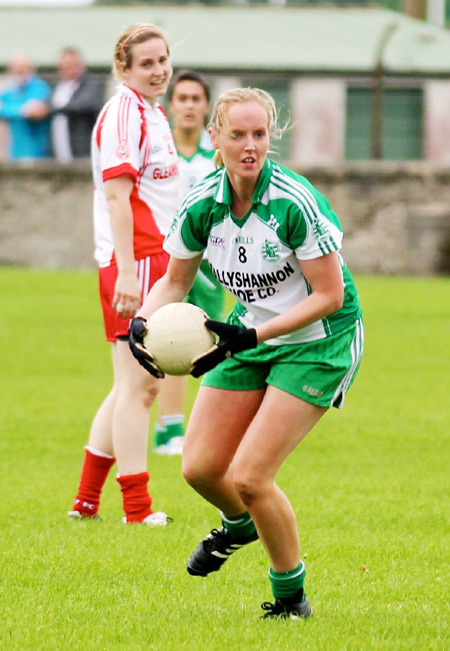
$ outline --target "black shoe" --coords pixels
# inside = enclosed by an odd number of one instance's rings
[[[248,539],[240,542],[235,541],[231,543],[230,534],[224,527],[219,530],[214,528],[211,532],[197,547],[188,559],[187,568],[188,573],[194,576],[205,576],[211,572],[218,571],[227,558],[240,548],[259,538],[256,532]]]
[[[312,616],[312,608],[306,596],[302,593],[302,601],[293,602],[293,598],[287,599],[276,598],[275,603],[265,602],[260,607],[267,612],[261,617],[264,619],[268,618],[277,619],[290,619],[292,620],[305,619]]]

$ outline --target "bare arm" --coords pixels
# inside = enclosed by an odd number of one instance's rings
[[[304,327],[339,310],[343,305],[344,289],[341,269],[337,253],[331,253],[325,256],[309,261],[298,261],[305,277],[312,289],[312,293],[288,311],[275,317],[260,325],[256,329],[259,343]]]
[[[148,319],[154,311],[166,304],[181,301],[185,298],[192,286],[197,272],[202,259],[202,254],[193,258],[184,260],[171,257],[169,263],[166,274],[154,284],[142,307],[139,311],[139,316]]]
[[[140,305],[141,299],[141,291],[136,271],[133,244],[134,225],[130,199],[134,183],[132,178],[128,174],[105,181],[105,190],[109,211],[116,259],[118,268],[118,272],[113,301],[113,308],[119,313],[118,307],[123,307],[119,314],[124,318],[133,317]]]

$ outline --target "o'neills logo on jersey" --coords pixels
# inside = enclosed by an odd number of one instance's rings
[[[156,167],[153,171],[153,179],[165,179],[174,176],[178,175],[179,169],[178,163],[173,163],[173,164],[160,168]]]
[[[124,160],[129,157],[130,153],[127,141],[123,140],[119,144],[116,150],[116,154],[117,156],[120,160]]]
[[[254,240],[254,238],[253,237],[245,236],[237,236],[232,239],[232,243],[237,244],[244,244],[249,245],[253,244]]]

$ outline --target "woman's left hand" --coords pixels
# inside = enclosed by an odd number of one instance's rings
[[[245,350],[254,348],[258,345],[257,334],[254,328],[250,329],[242,328],[238,326],[211,320],[207,320],[205,324],[207,328],[219,336],[219,342],[212,347],[208,352],[194,359],[191,368],[190,373],[193,377],[197,378],[213,368],[226,359],[235,354]]]

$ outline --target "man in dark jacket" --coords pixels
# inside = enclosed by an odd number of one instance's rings
[[[87,74],[80,53],[74,48],[66,48],[61,54],[58,66],[60,80],[54,88],[51,100],[52,132],[52,143],[53,153],[56,159],[62,162],[67,162],[75,158],[89,157],[91,133],[100,109],[104,102],[104,90],[102,82],[92,75]]]

